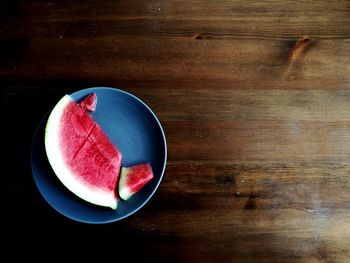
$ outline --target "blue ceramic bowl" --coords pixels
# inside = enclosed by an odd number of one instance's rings
[[[81,100],[85,96],[93,92],[97,93],[98,98],[96,110],[92,114],[93,117],[122,153],[122,166],[129,166],[143,162],[149,162],[152,166],[154,174],[154,178],[145,185],[140,192],[136,193],[127,201],[120,200],[118,204],[118,210],[113,210],[109,208],[101,207],[91,204],[77,197],[66,188],[63,185],[55,175],[48,161],[45,150],[44,143],[44,135],[46,123],[49,113],[45,116],[39,125],[32,142],[31,161],[32,173],[36,184],[40,192],[46,201],[57,211],[67,217],[80,222],[99,224],[117,221],[125,218],[133,214],[142,208],[150,199],[156,191],[161,181],[166,167],[167,151],[165,135],[161,125],[156,116],[148,106],[134,95],[118,89],[102,87],[95,87],[78,91],[70,95],[77,101]]]

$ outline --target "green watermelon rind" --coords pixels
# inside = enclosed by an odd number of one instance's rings
[[[66,188],[67,188],[73,193],[82,199],[93,204],[106,207],[109,207],[115,210],[118,204],[116,196],[113,192],[107,192],[97,188],[92,189],[86,185],[83,181],[76,179],[79,178],[65,162],[61,150],[59,135],[61,117],[62,117],[65,108],[71,103],[75,103],[71,96],[65,95],[54,107],[48,119],[45,130],[45,147],[48,159],[51,166],[56,175]]]
[[[129,187],[127,187],[126,178],[127,180],[127,175],[129,171],[130,168],[122,167],[121,170],[118,189],[120,198],[126,201],[134,194],[131,192]]]

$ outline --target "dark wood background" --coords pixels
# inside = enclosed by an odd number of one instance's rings
[[[7,1],[0,2],[0,79],[3,140],[2,175],[5,188],[2,214],[7,245],[14,248],[33,244],[33,237],[46,244],[64,237],[60,251],[76,250],[76,243],[83,243],[87,252],[90,245],[104,244],[108,249],[101,247],[98,253],[115,255],[116,259],[130,247],[136,251],[128,257],[149,262],[350,262],[350,1],[226,1],[222,0],[130,1],[105,0],[101,1]],[[168,144],[168,162],[164,178],[156,194],[142,210],[128,219],[108,225],[89,225],[76,223],[55,212],[38,193],[30,172],[30,146],[33,134],[41,118],[63,94],[93,86],[109,86],[123,89],[141,98],[154,110],[164,127]]]

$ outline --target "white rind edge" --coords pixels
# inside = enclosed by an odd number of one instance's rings
[[[121,198],[126,201],[127,200],[131,197],[132,194],[130,190],[126,185],[126,178],[130,168],[122,167],[120,175],[120,179],[118,188],[119,190],[119,194],[120,198]]]
[[[112,208],[113,210],[117,209],[117,204],[116,195],[111,192],[95,189],[93,190],[87,187],[80,181],[76,179],[77,177],[71,169],[64,163],[64,159],[61,151],[59,135],[61,117],[64,110],[69,103],[73,102],[73,100],[69,95],[65,95],[56,105],[50,114],[46,125],[45,134],[45,148],[49,162],[56,175],[63,184],[73,193],[84,200],[93,204]]]

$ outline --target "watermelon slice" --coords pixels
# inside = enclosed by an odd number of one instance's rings
[[[87,112],[92,111],[96,108],[97,98],[96,94],[90,94],[79,104],[74,101],[69,95],[65,95],[56,105],[50,114],[47,123],[45,133],[45,148],[49,162],[60,181],[72,192],[79,197],[91,203],[98,205],[117,209],[118,197],[116,190],[120,172],[122,154],[110,140],[101,128]]]
[[[153,178],[153,173],[151,165],[148,163],[144,163],[142,164],[138,164],[131,167],[122,167],[121,172],[119,186],[119,194],[122,199],[126,201],[127,200],[134,194],[138,192],[142,189],[145,184]]]

